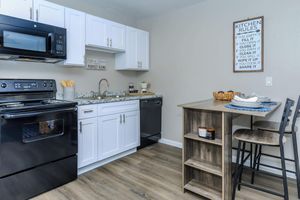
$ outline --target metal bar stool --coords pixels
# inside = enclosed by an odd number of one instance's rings
[[[233,188],[232,196],[232,200],[235,200],[236,189],[239,185],[248,187],[275,195],[279,196],[284,197],[284,200],[289,200],[288,193],[288,185],[287,181],[285,161],[284,150],[284,146],[283,146],[286,141],[286,139],[284,135],[287,124],[292,111],[291,109],[294,104],[294,100],[288,99],[287,98],[279,130],[279,134],[274,132],[264,131],[260,130],[242,129],[237,130],[234,134],[234,138],[238,141],[238,148],[236,161],[235,168],[235,172]],[[275,191],[256,186],[252,184],[242,182],[242,177],[245,160],[244,157],[245,148],[246,144],[252,144],[265,146],[278,147],[280,148],[281,161],[282,169],[282,174],[284,194],[279,193]],[[258,171],[255,173],[262,173],[274,176],[275,175],[262,171]],[[255,168],[251,168],[252,171],[255,171]],[[241,165],[240,162],[240,155],[241,157]]]
[[[293,173],[296,175],[297,187],[298,195],[298,199],[300,199],[300,174],[299,159],[297,141],[296,132],[297,134],[297,129],[296,125],[297,119],[300,115],[300,95],[298,99],[298,100],[294,114],[292,124],[288,124],[285,130],[285,134],[292,135],[293,148],[294,154],[294,159],[284,159],[287,161],[294,162],[295,164],[295,171],[285,170],[288,172]],[[271,168],[278,170],[283,170],[280,168],[265,164],[260,163],[262,155],[263,156],[270,157],[274,158],[279,159],[281,158],[279,156],[275,156],[270,154],[262,153],[262,146],[260,145],[256,145],[255,148],[255,152],[259,149],[258,153],[259,154],[255,153],[254,164],[253,162],[253,168],[256,168],[257,172],[259,170],[260,166]],[[253,125],[256,129],[265,131],[269,131],[279,133],[280,123],[276,122],[268,121],[256,121]],[[254,180],[255,172],[252,172],[252,175],[251,182],[254,183]]]

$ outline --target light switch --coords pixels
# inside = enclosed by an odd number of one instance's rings
[[[265,81],[266,83],[264,84],[268,87],[270,87],[274,84],[273,83],[272,77],[266,77]]]

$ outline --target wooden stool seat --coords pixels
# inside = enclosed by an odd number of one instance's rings
[[[272,132],[259,130],[242,129],[238,129],[233,135],[235,139],[240,141],[245,142],[256,144],[272,146],[279,146],[280,144],[279,139],[280,141],[280,134]],[[286,141],[286,137],[284,136],[283,136],[283,143],[287,142]]]
[[[254,128],[267,131],[278,132],[279,132],[280,123],[279,122],[269,121],[256,121],[255,123],[254,121],[253,127],[256,127]],[[292,132],[292,127],[291,125],[287,125],[286,130],[285,128],[285,133],[287,133],[291,134]],[[295,131],[297,132],[297,127],[295,127]]]

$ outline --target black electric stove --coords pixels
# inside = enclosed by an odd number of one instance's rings
[[[20,200],[27,199],[74,180],[77,178],[77,113],[76,103],[56,99],[56,84],[55,80],[38,80],[2,79],[0,82],[0,189],[1,199],[12,200]]]

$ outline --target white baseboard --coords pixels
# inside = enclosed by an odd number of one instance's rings
[[[107,164],[111,162],[121,158],[127,156],[136,152],[138,150],[135,148],[130,150],[129,150],[114,156],[98,162],[92,164],[81,168],[79,169],[78,170],[78,175],[80,175],[87,172],[102,166]]]
[[[160,143],[176,147],[178,148],[182,148],[182,143],[175,141],[163,138],[159,140],[159,144]]]

